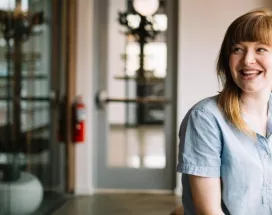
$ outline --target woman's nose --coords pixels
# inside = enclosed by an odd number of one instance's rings
[[[245,53],[244,58],[244,64],[248,66],[248,65],[252,65],[252,64],[256,63],[256,57],[254,52],[250,51],[249,51]]]

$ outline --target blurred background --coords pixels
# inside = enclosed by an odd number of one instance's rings
[[[181,204],[180,196],[182,191],[180,176],[176,174],[176,164],[179,124],[190,107],[202,98],[214,95],[220,90],[216,77],[215,64],[218,51],[226,29],[233,19],[245,12],[258,7],[271,7],[272,3],[267,0],[218,1],[214,0],[203,1],[159,0],[0,0],[0,215],[21,215],[118,214],[168,214]]]
[[[62,1],[32,0],[2,0],[0,4],[0,214],[46,214],[65,200],[64,195],[67,191],[66,187],[66,171],[67,159],[64,139],[59,139],[59,121],[61,109],[60,98],[67,94],[67,75],[65,51],[63,48],[67,42],[62,42],[67,34],[63,28],[68,25],[63,17],[65,9],[60,9]]]

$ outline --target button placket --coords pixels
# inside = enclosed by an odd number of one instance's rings
[[[267,191],[271,190],[271,184],[269,183],[268,182],[265,186],[265,187]]]
[[[263,202],[264,204],[268,204],[270,201],[269,197],[271,192],[272,187],[271,186],[272,176],[269,172],[267,168],[269,167],[270,160],[270,148],[266,139],[267,138],[261,137],[260,140],[262,147],[259,148],[260,152],[263,162],[264,176],[263,174],[264,179],[263,188],[264,193],[263,194]]]
[[[270,156],[271,152],[269,142],[270,142],[267,138],[263,137],[260,137],[259,141],[261,142],[264,148],[263,151],[264,149],[264,158],[266,161],[270,161]]]
[[[265,176],[265,182],[264,184],[267,196],[269,196],[269,198],[267,199],[270,203],[271,200],[270,197],[272,193],[271,194],[272,186],[272,174],[270,170],[269,172],[269,166],[271,166],[271,159],[270,148],[267,148],[266,152],[264,154],[264,168],[267,170]]]

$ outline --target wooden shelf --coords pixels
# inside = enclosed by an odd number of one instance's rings
[[[170,102],[171,101],[168,98],[164,97],[155,96],[157,97],[146,97],[130,98],[124,97],[126,98],[107,98],[106,97],[105,102],[110,103],[108,102],[113,102],[130,103],[136,103],[151,104],[149,103],[156,104],[166,104]]]
[[[133,80],[138,84],[150,84],[163,83],[165,80],[165,78],[154,77],[142,78],[138,78],[134,76],[114,76],[115,79],[120,80],[124,80],[128,81],[129,80]]]
[[[49,102],[53,99],[51,97],[47,96],[42,96],[40,97],[20,97],[19,99],[22,101],[34,102],[38,101],[43,102]],[[3,100],[11,100],[14,98],[5,96],[0,96],[0,101]]]
[[[25,62],[29,62],[33,61],[34,62],[41,59],[42,57],[41,53],[37,52],[31,52],[29,53],[23,53],[21,54],[22,58],[22,61]],[[5,55],[6,59],[11,59],[12,61],[14,57],[14,53],[6,53]]]
[[[20,78],[25,79],[46,79],[49,77],[46,75],[22,75],[22,77]],[[13,74],[12,76],[1,76],[0,74],[0,79],[6,79],[10,78],[13,79],[14,78]]]

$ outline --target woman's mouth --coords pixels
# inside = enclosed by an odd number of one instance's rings
[[[255,78],[262,73],[262,71],[254,70],[240,70],[240,73],[243,79],[247,80],[251,80]]]

